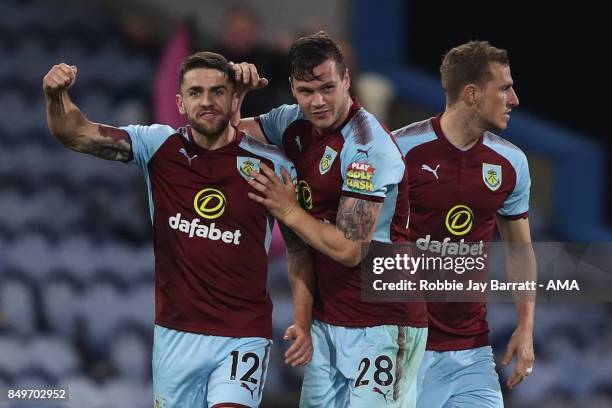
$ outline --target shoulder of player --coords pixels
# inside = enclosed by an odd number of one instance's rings
[[[375,116],[363,108],[360,108],[347,123],[343,128],[341,132],[345,140],[344,149],[349,148],[358,152],[361,150],[391,157],[397,155],[401,156],[401,153],[391,133]]]
[[[393,131],[392,134],[395,138],[398,145],[403,155],[406,155],[417,147],[427,143],[436,141],[438,139],[432,124],[433,117],[425,120],[412,123],[399,129]]]
[[[262,142],[245,133],[239,145],[242,149],[246,150],[253,154],[280,164],[284,164],[290,162],[290,159],[284,154],[280,148],[275,145]]]
[[[262,117],[266,117],[268,119],[272,119],[276,121],[281,121],[286,122],[287,125],[299,120],[305,120],[305,116],[297,104],[284,104],[272,109],[268,112],[264,114],[257,116],[257,120],[261,120]]]
[[[517,146],[502,137],[490,132],[485,132],[483,136],[483,145],[496,152],[510,162],[515,168],[527,164],[527,158],[524,152]]]
[[[418,137],[423,135],[432,134],[435,136],[435,133],[432,122],[433,118],[429,118],[421,121],[414,122],[396,130],[392,131],[392,135],[397,139]]]
[[[160,124],[151,124],[147,125],[139,124],[130,124],[132,125],[122,126],[119,128],[126,131],[129,133],[134,132],[154,134],[161,136],[170,136],[180,132],[182,128],[176,129],[168,125]]]

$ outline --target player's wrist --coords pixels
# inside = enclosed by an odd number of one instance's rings
[[[295,311],[299,312],[294,314],[293,325],[309,333],[312,324],[311,311],[307,311],[303,309],[300,309],[296,307]]]
[[[533,323],[526,322],[524,323],[520,323],[516,326],[515,331],[517,333],[533,335]]]
[[[297,204],[293,204],[285,211],[281,220],[286,226],[292,229],[298,225],[301,214],[299,213],[303,211]]]

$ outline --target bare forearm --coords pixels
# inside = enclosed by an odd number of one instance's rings
[[[86,153],[109,160],[116,160],[127,161],[131,156],[131,139],[126,131],[109,126],[93,123],[87,119],[70,99],[67,91],[76,81],[77,67],[61,63],[52,67],[43,79],[43,90],[46,102],[46,110],[48,127],[53,136],[65,146],[76,151]]]
[[[305,248],[302,250],[292,252],[288,250],[288,273],[289,281],[293,297],[294,315],[294,324],[295,324],[307,329],[310,327],[312,319],[312,311],[315,288],[315,281],[313,260],[309,250]]]
[[[507,247],[507,269],[508,281],[513,282],[535,282],[537,279],[537,269],[535,257],[531,243],[510,243]],[[518,327],[533,330],[536,293],[535,289],[532,291],[515,291],[513,294],[517,313]]]
[[[47,113],[47,121],[49,129],[55,138],[66,147],[72,150],[93,155],[108,160],[116,160],[125,161],[129,159],[131,151],[131,141],[127,132],[114,127],[93,123],[86,118],[75,104],[71,101],[66,92],[51,96],[46,95]]]
[[[519,301],[515,303],[517,314],[517,327],[527,329],[532,331],[534,324],[535,302],[521,302]]]
[[[245,118],[247,119],[242,119],[235,122],[232,118],[232,124],[237,123],[235,126],[240,130],[247,134],[264,143],[269,143],[260,126],[257,121],[253,118]]]
[[[52,135],[67,147],[75,149],[79,145],[77,141],[81,133],[81,129],[87,125],[87,120],[79,109],[70,99],[66,91],[52,95],[45,95],[46,103],[47,123]]]
[[[509,220],[502,217],[498,217],[497,223],[500,234],[503,240],[506,244],[505,248],[506,252],[506,264],[507,278],[508,282],[537,282],[537,267],[535,255],[532,245],[528,219]],[[536,290],[531,291],[513,291],[513,295],[518,317],[518,327],[533,330],[534,315],[536,295]]]

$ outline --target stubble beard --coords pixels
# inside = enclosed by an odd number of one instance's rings
[[[209,126],[204,125],[198,122],[195,118],[189,117],[190,126],[194,129],[200,134],[208,139],[217,139],[227,128],[229,124],[230,120],[228,115],[224,115],[215,125]]]

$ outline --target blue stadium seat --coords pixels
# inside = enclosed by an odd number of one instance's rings
[[[0,105],[2,108],[0,111],[0,122],[5,123],[10,123],[11,125],[10,131],[6,136],[12,136],[12,140],[20,137],[21,133],[29,124],[24,117],[28,108],[28,102],[22,92],[15,90],[11,90],[9,91],[0,93]]]
[[[109,407],[108,402],[109,397],[104,392],[102,387],[85,375],[76,375],[63,379],[62,384],[70,389],[70,399],[69,406],[76,408],[80,407],[95,408],[105,408]]]
[[[3,350],[0,354],[0,370],[8,376],[14,378],[27,367],[27,357],[25,350],[24,338],[13,333],[14,334],[0,334],[0,350]]]
[[[151,366],[151,337],[152,325],[146,330],[134,325],[128,324],[117,329],[111,339],[108,352],[109,358],[120,377],[127,378],[143,383],[150,378]]]
[[[81,310],[85,325],[87,345],[92,352],[100,356],[104,355],[114,332],[123,318],[125,311],[125,297],[123,291],[113,283],[107,280],[90,282],[84,293]]]
[[[130,378],[119,377],[106,383],[103,388],[103,393],[109,397],[108,404],[115,408],[150,408],[153,398],[152,383],[142,383]]]
[[[154,322],[154,287],[153,282],[144,282],[139,285],[132,288],[129,292],[124,300],[124,304],[126,308],[122,317],[122,322],[132,322],[137,324],[142,329],[147,331],[152,330]]]
[[[26,351],[28,362],[28,367],[39,369],[49,374],[55,378],[62,378],[75,373],[79,370],[81,362],[78,354],[69,341],[57,336],[41,336],[40,335],[31,339],[27,347]]]
[[[149,123],[147,108],[145,104],[141,100],[128,97],[119,102],[116,103],[113,112],[113,123],[118,126],[126,126],[131,124],[144,123]]]
[[[82,283],[87,283],[92,277],[94,272],[99,266],[100,262],[93,245],[89,238],[83,235],[71,235],[61,240],[49,257],[49,270],[58,269],[64,270],[71,274],[76,280]]]
[[[47,327],[53,332],[69,338],[76,338],[78,333],[79,323],[80,308],[82,301],[82,284],[71,275],[69,271],[61,270],[54,270],[49,275],[46,280],[42,281],[40,285],[42,317]]]
[[[36,301],[36,297],[32,283],[27,277],[7,277],[5,276],[0,284],[0,312],[2,315],[3,325],[15,333],[24,336],[30,336],[38,330],[38,325]]]

